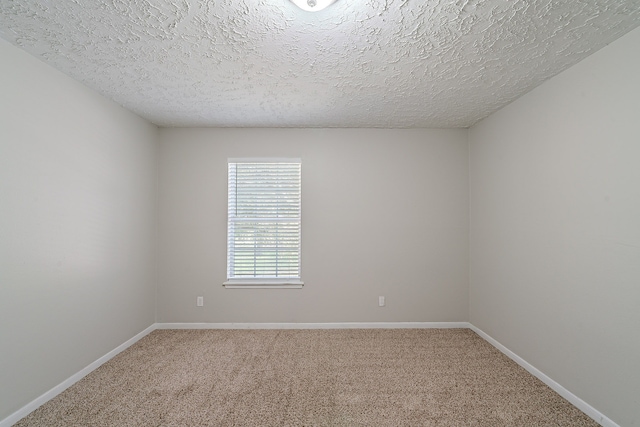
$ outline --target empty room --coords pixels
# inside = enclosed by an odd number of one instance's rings
[[[0,426],[640,426],[640,0],[388,0],[2,0],[0,10]]]

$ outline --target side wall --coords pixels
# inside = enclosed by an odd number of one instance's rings
[[[160,129],[160,258],[158,300],[158,322],[319,322],[466,321],[468,314],[468,147],[466,130],[296,129]],[[227,158],[232,157],[262,157],[298,157],[302,159],[302,277],[306,285],[300,290],[269,290],[223,289],[226,275]],[[205,307],[196,307],[196,298],[204,295]],[[378,298],[386,296],[387,306],[378,308]]]
[[[640,425],[640,332],[640,157],[640,54],[640,29],[636,29],[473,127],[470,133],[470,321],[546,374],[620,425]]]
[[[157,128],[4,41],[0,41],[0,421],[155,322],[155,284]]]

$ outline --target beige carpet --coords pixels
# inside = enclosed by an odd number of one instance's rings
[[[152,333],[19,422],[16,426],[493,426],[598,426],[593,421],[474,333],[466,329],[434,329],[388,330],[159,330]]]

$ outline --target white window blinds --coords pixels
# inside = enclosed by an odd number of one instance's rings
[[[228,233],[227,280],[278,279],[300,279],[301,174],[301,164],[299,159],[263,160],[254,161],[230,159],[228,165]]]

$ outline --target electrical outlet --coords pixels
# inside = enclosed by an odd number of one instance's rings
[[[385,306],[385,297],[383,296],[379,296],[379,306],[381,307]]]
[[[202,307],[204,305],[204,301],[203,296],[198,296],[197,299],[197,305],[198,307]]]

